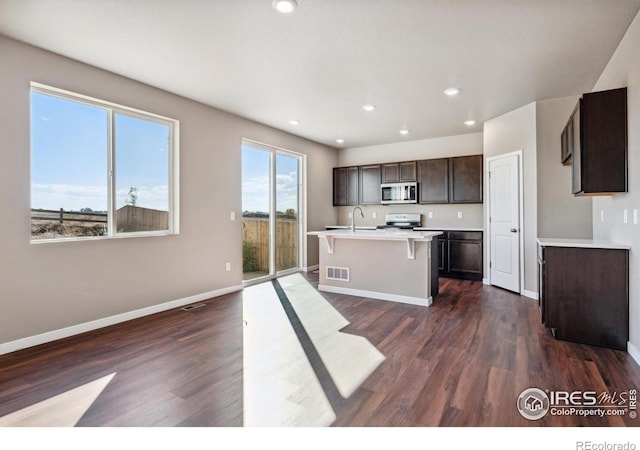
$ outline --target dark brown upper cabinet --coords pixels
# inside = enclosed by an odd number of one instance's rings
[[[408,161],[410,162],[391,163],[382,165],[382,183],[403,182],[413,182],[417,181],[416,176],[416,161]]]
[[[359,175],[358,167],[342,167],[333,169],[333,206],[349,206],[358,204],[359,196],[359,180],[358,173]]]
[[[449,158],[442,158],[440,159],[431,159],[418,161],[418,173],[419,203],[424,204],[430,204],[449,203]]]
[[[573,125],[572,183],[574,196],[588,195],[612,195],[628,191],[627,147],[627,88],[610,90],[583,94],[571,118]]]
[[[379,204],[381,203],[381,165],[371,165],[369,166],[362,166],[359,168],[360,172],[360,204],[366,205]]]
[[[566,125],[562,132],[561,137],[561,163],[564,165],[569,165],[572,163],[573,145],[573,115],[572,115]]]
[[[450,158],[449,165],[450,174],[449,181],[450,186],[449,199],[450,203],[482,203],[483,199],[483,155],[473,155],[469,156]]]

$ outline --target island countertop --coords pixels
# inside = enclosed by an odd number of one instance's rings
[[[341,229],[337,230],[317,231],[308,232],[307,235],[314,235],[321,239],[325,239],[328,246],[328,254],[334,254],[334,243],[336,239],[360,240],[379,241],[398,241],[405,242],[407,247],[407,259],[415,259],[415,242],[430,242],[436,236],[444,233],[437,231],[420,231],[391,229],[381,230],[370,230],[356,229],[356,231]]]
[[[398,230],[392,229],[388,230],[380,229],[359,229],[357,228],[355,232],[350,229],[340,229],[321,231],[316,231],[308,232],[307,235],[315,235],[319,237],[325,237],[345,239],[357,239],[380,240],[407,240],[430,241],[434,237],[443,234],[441,231],[425,231],[403,230]]]

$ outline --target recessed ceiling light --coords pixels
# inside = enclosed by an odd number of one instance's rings
[[[341,144],[342,144],[346,141],[343,139],[336,139],[336,143]]]
[[[468,126],[472,126],[476,124],[476,121],[474,120],[467,120],[463,123]]]
[[[292,12],[296,9],[297,5],[296,0],[273,0],[272,7],[278,12],[287,14]]]
[[[362,107],[365,111],[370,112],[375,110],[376,108],[376,106],[375,105],[367,104]]]
[[[407,129],[403,129],[399,130],[399,132],[401,135],[405,135],[409,134],[410,131]]]
[[[294,119],[295,120],[291,120],[288,122],[292,125],[298,125],[300,122],[299,121]]]
[[[449,96],[453,96],[457,95],[460,91],[460,89],[458,88],[449,88],[444,91],[445,96],[446,95]]]

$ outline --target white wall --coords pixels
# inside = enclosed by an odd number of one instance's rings
[[[0,36],[0,211],[0,344],[74,325],[198,294],[240,285],[242,278],[241,220],[230,221],[229,214],[234,210],[238,218],[241,210],[241,139],[246,138],[306,154],[308,166],[308,228],[321,229],[337,220],[332,203],[331,168],[337,165],[337,150],[238,117],[105,71]],[[35,244],[30,243],[30,201],[29,92],[31,80],[37,82],[177,119],[180,123],[181,184],[180,189],[180,236],[134,238]],[[308,265],[318,263],[317,237],[309,237]],[[231,262],[232,271],[225,272],[226,261]]]
[[[348,148],[340,150],[338,158],[339,166],[349,166],[394,162],[483,154],[483,147],[482,132],[469,134],[372,146]],[[384,223],[384,215],[388,213],[404,212],[409,213],[421,213],[423,226],[439,228],[454,228],[458,227],[477,228],[483,228],[483,209],[482,204],[459,204],[457,205],[414,205],[362,206],[365,214],[365,219],[357,220],[357,224],[368,225],[376,225]],[[350,223],[349,214],[353,207],[338,207],[338,214],[339,224],[346,225]],[[462,219],[458,219],[457,215],[458,211],[463,213]],[[434,218],[428,219],[428,212],[432,212]]]
[[[524,236],[524,289],[533,293],[538,293],[536,241],[537,235],[537,180],[536,157],[537,146],[536,139],[536,104],[532,103],[493,119],[484,122],[484,154],[486,158],[521,150],[523,151],[523,200],[524,220],[521,231]],[[488,274],[489,250],[485,245],[485,274]],[[488,215],[485,209],[485,223],[488,230]],[[488,183],[485,183],[485,196],[488,192]]]
[[[591,197],[573,197],[572,188],[571,165],[563,166],[561,162],[561,133],[579,99],[578,95],[537,102],[536,114],[537,144],[537,196],[538,202],[537,233],[538,237],[555,238],[575,238],[592,239],[592,222],[591,218],[592,204]]]
[[[629,350],[640,363],[640,225],[634,225],[630,219],[628,224],[623,223],[624,210],[628,210],[629,216],[632,219],[634,209],[640,209],[640,13],[632,23],[593,89],[597,91],[628,86],[628,193],[612,197],[597,197],[593,199],[593,231],[595,239],[604,239],[631,245],[630,260],[630,290],[629,294],[630,330],[630,343]],[[605,219],[603,223],[600,219],[600,210],[604,210]]]

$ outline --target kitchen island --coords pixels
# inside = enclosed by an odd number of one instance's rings
[[[319,249],[320,277],[318,289],[322,291],[339,293],[424,306],[430,306],[437,291],[437,265],[432,263],[432,253],[437,260],[437,243],[433,238],[442,233],[435,231],[388,230],[362,230],[341,229],[306,233],[319,237]]]

